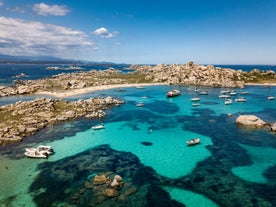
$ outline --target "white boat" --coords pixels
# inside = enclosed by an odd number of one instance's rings
[[[23,154],[26,156],[32,158],[48,158],[48,156],[47,152],[40,152],[37,150],[33,150],[35,151],[27,151]]]
[[[47,155],[50,155],[54,153],[54,151],[52,147],[51,146],[41,145],[36,148],[25,148],[25,151],[28,152],[34,152],[36,151],[40,153],[47,153]]]
[[[234,96],[237,95],[237,92],[233,90],[233,92],[232,90],[229,94],[230,96]]]
[[[271,95],[266,98],[269,100],[274,100],[275,98],[276,97]]]
[[[208,91],[199,91],[198,94],[201,95],[208,95]]]
[[[105,128],[104,124],[100,124],[90,127],[94,130],[104,129]]]
[[[230,98],[230,95],[226,94],[223,94],[219,95],[219,98]]]
[[[190,140],[189,140],[186,142],[187,146],[192,146],[200,143],[200,138],[195,138]]]
[[[221,90],[220,94],[221,93],[222,94],[226,94],[230,93],[230,90],[228,89],[224,89],[226,90]]]
[[[269,100],[274,100],[275,98],[276,97],[272,95],[271,92],[271,87],[270,89],[269,96],[266,98]]]
[[[137,86],[134,88],[139,89],[144,89],[144,87],[142,86]]]
[[[236,98],[235,101],[238,102],[246,102],[247,101],[246,98],[242,97],[238,98]]]
[[[196,102],[192,103],[192,106],[200,106],[200,103]]]
[[[226,99],[224,103],[225,105],[229,105],[233,103],[232,99]]]
[[[191,98],[191,101],[193,102],[200,101],[200,97],[195,97]]]
[[[143,107],[144,105],[144,103],[140,102],[135,105],[138,107]]]
[[[173,97],[181,95],[180,91],[175,89],[172,90],[168,91],[170,92],[167,92],[166,96],[169,97]]]

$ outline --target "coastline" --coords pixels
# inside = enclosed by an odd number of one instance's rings
[[[244,83],[245,87],[246,85],[251,86],[276,86],[276,83]]]
[[[119,84],[107,85],[95,86],[78,89],[74,89],[62,92],[53,92],[45,91],[37,92],[34,94],[41,95],[47,95],[52,96],[58,98],[63,98],[70,97],[74,96],[88,93],[101,90],[106,90],[118,88],[138,87],[148,86],[163,85],[168,85],[165,83],[138,83],[136,84]]]

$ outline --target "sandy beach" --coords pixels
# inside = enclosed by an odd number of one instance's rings
[[[113,89],[118,88],[137,87],[151,86],[158,85],[167,85],[163,83],[140,83],[138,84],[119,84],[107,85],[95,86],[78,89],[74,89],[62,92],[54,92],[44,91],[38,92],[35,94],[42,95],[47,95],[59,98],[64,98],[79,95],[92,92],[94,91],[105,90]]]

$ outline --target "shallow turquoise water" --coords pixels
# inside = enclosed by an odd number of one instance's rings
[[[217,97],[221,89],[207,88],[209,95],[200,97],[200,105],[195,107],[191,105],[190,99],[195,96],[194,87],[175,87],[181,90],[182,95],[174,98],[168,98],[164,95],[172,86],[152,86],[144,89],[128,88],[123,93],[116,89],[96,92],[69,99],[86,98],[103,94],[119,97],[127,102],[123,106],[108,109],[106,118],[102,120],[105,124],[105,130],[92,130],[91,126],[97,124],[98,120],[80,121],[77,127],[72,122],[53,127],[58,131],[54,132],[46,128],[37,135],[17,145],[15,151],[10,151],[9,147],[0,155],[1,165],[0,177],[2,181],[0,191],[0,202],[14,195],[16,198],[11,201],[10,206],[17,206],[22,205],[35,206],[28,191],[29,187],[39,172],[37,166],[42,163],[62,161],[65,157],[76,156],[85,151],[106,144],[111,148],[118,151],[129,152],[137,156],[142,164],[150,167],[160,176],[177,183],[181,186],[164,186],[165,190],[170,194],[171,198],[188,206],[196,206],[194,199],[202,206],[210,207],[215,206],[223,206],[225,197],[219,197],[221,192],[213,193],[210,189],[216,190],[215,183],[209,183],[208,179],[222,172],[226,173],[229,179],[238,179],[246,192],[246,185],[255,185],[256,189],[252,195],[259,196],[260,200],[271,201],[269,195],[264,195],[258,191],[258,183],[270,186],[271,182],[276,183],[272,174],[269,178],[263,174],[276,165],[276,135],[266,130],[249,130],[240,128],[235,125],[235,118],[241,114],[254,114],[267,121],[273,123],[276,119],[276,102],[266,100],[266,89],[262,87],[247,87],[246,103],[234,103],[230,105],[224,105],[224,100]],[[24,152],[25,143],[31,144],[36,145],[41,143],[52,145],[56,153],[47,160],[32,160],[16,154]],[[195,137],[200,137],[201,144],[188,148],[184,142]],[[196,185],[188,185],[187,179],[190,183],[195,180],[200,180],[200,185],[207,185],[198,189]],[[143,102],[145,107],[136,107],[136,102]],[[249,196],[233,192],[233,196]],[[213,171],[209,175],[202,170]],[[202,191],[201,195],[192,191]],[[190,175],[198,176],[193,180]],[[228,188],[226,183],[221,188]],[[232,118],[226,115],[232,113]],[[74,129],[76,133],[69,133]],[[220,182],[221,176],[216,179]],[[220,163],[214,165],[214,161]],[[19,177],[17,171],[21,172]],[[275,200],[271,200],[272,205]]]

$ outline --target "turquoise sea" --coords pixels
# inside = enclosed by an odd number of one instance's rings
[[[215,88],[205,88],[210,94],[200,96],[200,106],[192,106],[191,98],[195,96],[195,88],[191,86],[150,86],[142,89],[134,88],[117,89],[94,92],[69,98],[70,101],[101,96],[109,96],[118,97],[126,101],[124,105],[111,107],[106,110],[107,116],[101,120],[93,120],[84,118],[47,127],[39,131],[36,135],[26,138],[22,142],[12,145],[8,145],[0,148],[0,206],[20,207],[79,206],[149,206],[226,207],[271,207],[276,206],[276,133],[272,133],[269,129],[247,129],[236,126],[235,121],[238,116],[243,114],[255,115],[270,123],[276,122],[276,100],[272,101],[266,100],[269,93],[276,94],[276,87],[266,88],[262,86],[248,86],[244,89],[235,89],[238,93],[236,97],[240,96],[242,91],[247,91],[247,102],[241,103],[235,102],[231,105],[224,105],[224,100],[218,97],[221,89]],[[103,173],[112,176],[118,174],[123,178],[125,185],[119,192],[120,196],[113,198],[105,198],[102,186],[95,186],[92,181],[95,176]],[[37,146],[41,144],[51,145],[57,153],[44,160],[26,158],[24,154],[25,148]],[[31,100],[39,96],[18,96],[0,99],[0,106],[20,100]],[[164,95],[172,88],[181,90],[181,95],[173,98],[168,98]],[[201,143],[192,147],[186,146],[186,141],[199,136]],[[105,123],[105,129],[96,131],[90,128],[100,122]],[[137,102],[144,102],[144,107],[136,107]]]

